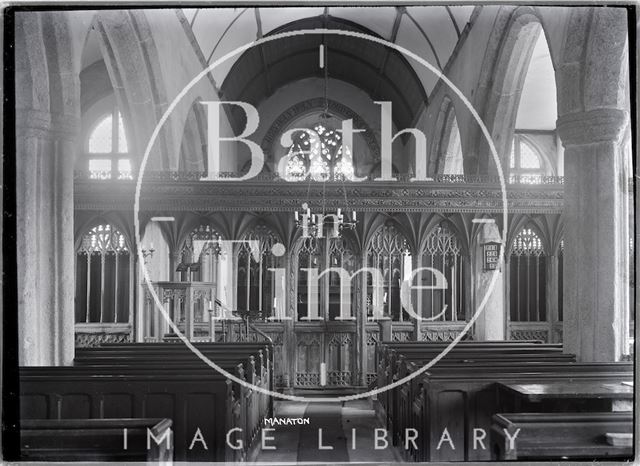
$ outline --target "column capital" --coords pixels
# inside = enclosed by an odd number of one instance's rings
[[[34,137],[60,139],[66,139],[74,142],[80,132],[80,119],[74,115],[55,115],[39,110],[22,108],[24,109],[16,109],[16,137]]]
[[[565,146],[578,145],[584,145],[603,142],[614,141],[618,139],[628,120],[628,113],[624,110],[609,108],[601,108],[588,111],[568,114],[560,116],[557,121],[557,125],[558,133],[562,141]]]

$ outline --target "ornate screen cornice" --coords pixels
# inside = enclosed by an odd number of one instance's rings
[[[312,207],[320,207],[324,201],[327,208],[345,208],[345,189],[349,209],[360,211],[419,212],[501,213],[502,209],[502,195],[497,177],[463,176],[440,176],[436,180],[424,182],[410,182],[404,177],[398,177],[403,181],[389,182],[367,181],[350,183],[334,182],[289,182],[263,177],[245,181],[198,181],[196,177],[177,176],[169,174],[156,174],[143,182],[141,193],[141,209],[151,211],[260,211],[271,212],[296,210],[305,201]],[[75,179],[75,205],[77,210],[133,210],[135,181],[94,180]],[[561,213],[563,206],[563,187],[561,178],[551,178],[544,184],[507,184],[508,213]]]

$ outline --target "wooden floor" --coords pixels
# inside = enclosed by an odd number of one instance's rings
[[[378,420],[371,400],[363,399],[340,403],[301,403],[285,401],[277,401],[274,406],[275,416],[279,418],[309,418],[309,424],[300,426],[274,426],[275,431],[268,434],[276,439],[266,444],[276,446],[276,450],[262,450],[258,447],[253,453],[251,461],[279,464],[310,463],[334,463],[363,462],[384,463],[400,461],[390,443],[387,449],[374,450],[374,429],[383,427]],[[323,432],[323,445],[332,445],[334,450],[318,450],[318,431],[320,427]],[[356,449],[352,449],[352,431],[356,429]]]

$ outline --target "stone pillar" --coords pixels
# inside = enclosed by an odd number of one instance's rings
[[[628,116],[623,110],[601,108],[589,111],[565,115],[558,119],[558,130],[565,148],[565,195],[564,284],[564,313],[563,334],[565,352],[576,354],[579,361],[618,361],[622,352],[624,325],[623,321],[628,303],[623,299],[626,273],[624,269],[625,258],[628,254],[629,240],[620,233],[628,230],[628,216],[624,215],[624,193],[629,174],[625,173],[622,152],[619,146],[621,134],[627,124]]]
[[[78,126],[77,119],[64,120],[58,116],[58,122],[51,122],[51,114],[20,108],[17,112],[16,131],[17,248],[18,263],[19,357],[20,365],[36,366],[41,365],[71,365],[74,355],[74,304],[75,276],[73,216],[74,211],[73,192],[73,179],[75,146],[75,130]]]
[[[489,290],[489,286],[496,272],[499,276],[482,312],[476,321],[474,338],[478,340],[506,340],[505,332],[507,311],[505,302],[504,281],[505,266],[504,261],[498,265],[498,271],[492,270],[483,271],[483,244],[490,242],[501,242],[500,233],[495,223],[483,224],[478,234],[478,239],[475,251],[475,302],[471,311],[472,315],[476,312],[480,304]]]

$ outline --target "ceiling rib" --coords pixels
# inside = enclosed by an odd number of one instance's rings
[[[461,33],[457,24],[454,16],[449,6],[445,6],[456,32],[458,39],[460,38],[461,34]]]
[[[396,16],[394,22],[389,40],[390,42],[395,43],[396,41],[399,29],[403,14],[406,12],[406,8],[402,7],[396,7]],[[385,54],[382,62],[378,71],[378,78],[373,96],[377,98],[383,74],[387,64],[390,52],[389,47],[385,47]]]
[[[266,57],[265,52],[264,44],[260,44],[259,51],[263,68],[263,72],[265,77],[266,85],[267,95],[272,95],[272,89],[268,66]],[[254,8],[257,30],[257,39],[261,39],[263,36],[262,23],[259,8]]]
[[[190,24],[190,25],[192,29],[195,22],[196,18],[201,10],[202,9],[196,9],[196,10],[193,17],[192,18]]]
[[[222,40],[230,29],[240,17],[240,16],[246,12],[249,8],[245,8],[231,21],[220,37],[217,42],[214,46],[207,60],[207,63],[211,63],[210,62],[217,48],[221,42]]]
[[[411,13],[407,11],[407,15],[418,29],[424,38],[427,42],[436,60],[439,69],[442,70],[442,66],[438,56],[435,48],[428,36],[420,25],[411,14]]]

